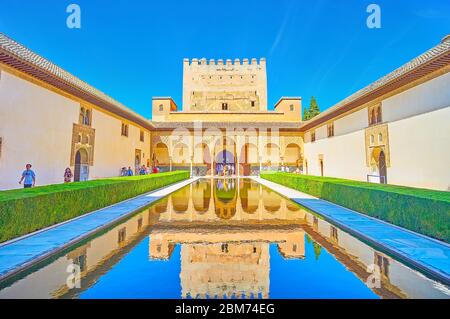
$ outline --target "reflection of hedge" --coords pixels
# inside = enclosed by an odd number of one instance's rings
[[[27,189],[0,191],[0,242],[4,241],[62,222],[81,215],[113,204],[162,187],[185,179],[189,178],[189,172],[183,171],[137,176],[102,179],[75,183],[51,185]]]
[[[408,229],[439,239],[450,242],[450,192],[430,190],[392,185],[376,184],[342,179],[334,178],[300,175],[288,173],[276,173],[269,172],[261,174],[262,178],[269,180],[340,205]]]

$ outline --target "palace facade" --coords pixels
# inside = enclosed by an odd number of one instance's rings
[[[340,177],[358,180],[446,190],[450,188],[450,124],[450,38],[446,37],[438,45],[308,121],[301,121],[302,100],[298,97],[281,97],[271,111],[268,106],[266,64],[265,59],[224,60],[185,59],[183,63],[183,101],[180,109],[171,97],[154,97],[152,101],[152,121],[145,118],[6,36],[0,33],[0,190],[20,187],[18,181],[25,164],[31,163],[37,175],[37,185],[62,183],[65,167],[71,167],[76,180],[83,180],[118,176],[121,167],[157,166],[161,171],[188,169],[194,175],[227,175],[238,176],[257,175],[262,170],[278,170],[282,167],[290,171],[299,170],[304,174]]]

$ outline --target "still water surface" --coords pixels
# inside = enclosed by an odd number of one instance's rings
[[[197,181],[162,199],[123,222],[106,230],[0,285],[0,298],[450,298],[449,287],[432,280],[334,226],[304,208],[250,179],[217,179]],[[73,287],[74,279],[67,271],[80,269],[80,287]]]

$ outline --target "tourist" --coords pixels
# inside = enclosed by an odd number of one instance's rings
[[[152,173],[156,173],[154,174],[158,173],[158,170],[157,166],[153,166]]]
[[[68,166],[65,170],[64,177],[64,183],[70,183],[72,180],[73,175],[70,168]]]
[[[24,183],[24,188],[30,188],[35,186],[35,175],[34,171],[31,170],[32,165],[31,164],[27,164],[26,166],[26,170],[23,171],[22,176],[19,182],[19,184],[22,184],[22,180]]]
[[[301,168],[297,167],[295,172],[296,174],[300,174],[300,169]]]
[[[127,176],[133,176],[133,174],[134,176],[133,171],[129,165],[127,172]]]
[[[142,165],[142,166],[139,171],[139,175],[145,175],[147,174],[147,170],[145,166],[146,165]]]
[[[120,170],[120,176],[127,176],[128,174],[127,168],[126,167],[122,167]]]

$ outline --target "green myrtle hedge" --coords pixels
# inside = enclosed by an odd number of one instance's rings
[[[266,172],[260,177],[300,191],[388,222],[425,235],[445,241],[450,243],[450,192],[391,185],[369,183],[335,178],[299,175],[290,173]]]
[[[138,176],[112,178],[73,183],[51,185],[26,189],[0,191],[0,242],[4,241],[53,225],[87,213],[165,186],[189,178],[189,172],[185,171],[172,172]]]

